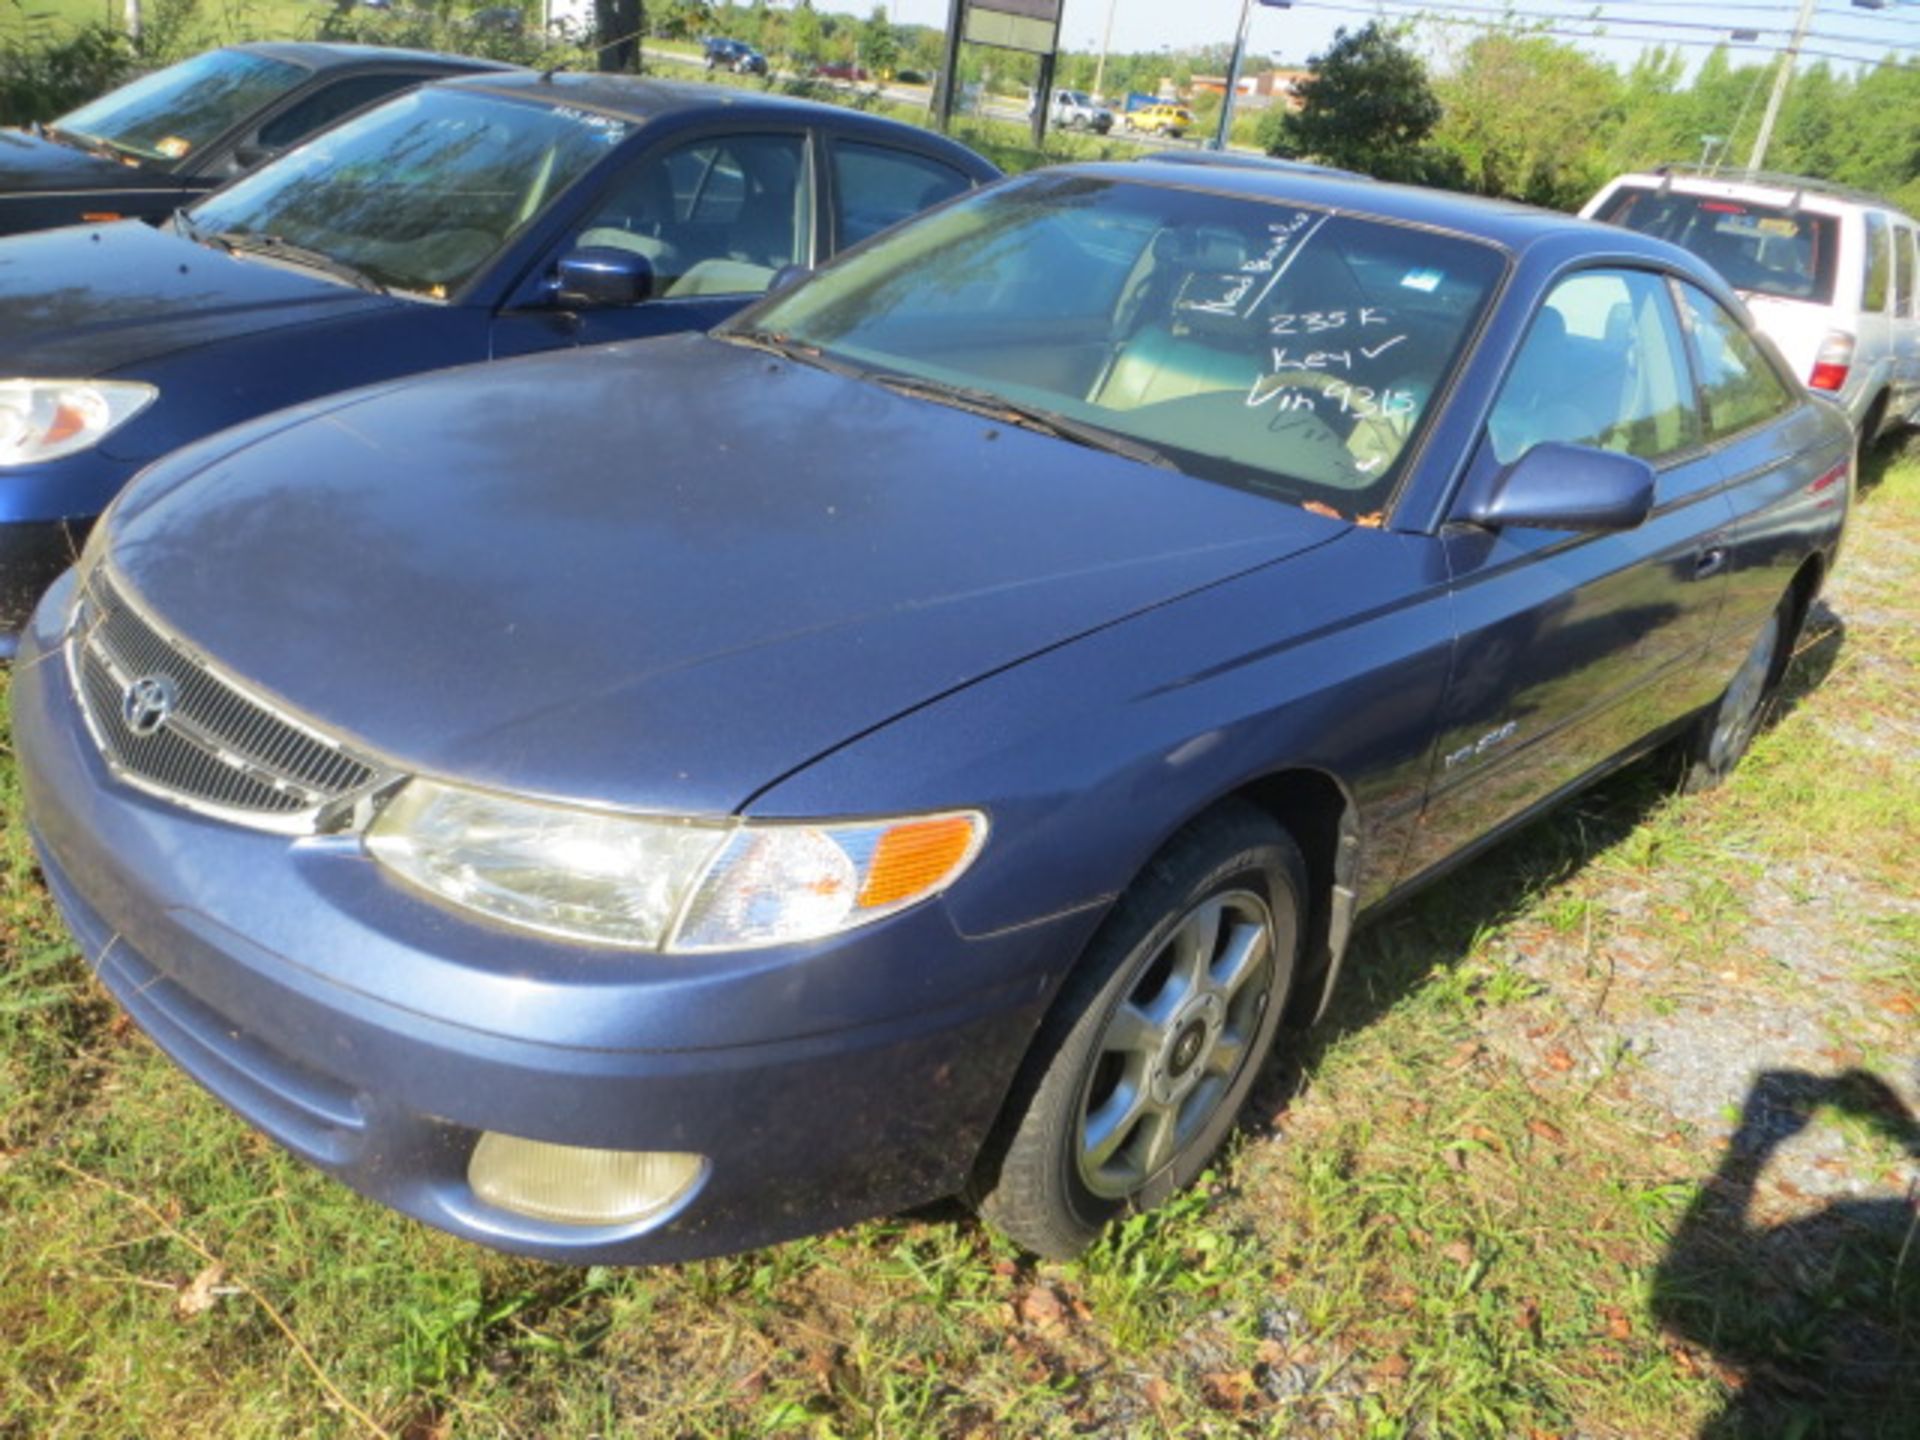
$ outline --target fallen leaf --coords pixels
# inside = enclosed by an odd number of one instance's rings
[[[1599,1307],[1601,1315],[1605,1323],[1605,1333],[1612,1339],[1622,1341],[1630,1339],[1632,1335],[1632,1327],[1630,1319],[1619,1307],[1604,1304]]]
[[[1529,1298],[1520,1301],[1515,1308],[1515,1320],[1518,1326],[1529,1335],[1537,1338],[1540,1325],[1540,1311],[1537,1302]]]
[[[205,1266],[179,1294],[175,1303],[176,1314],[182,1319],[190,1319],[212,1308],[216,1300],[214,1291],[226,1274],[224,1265],[216,1260]]]
[[[1441,1153],[1448,1166],[1458,1172],[1465,1172],[1468,1166],[1468,1160],[1464,1151],[1457,1148],[1449,1148]]]
[[[1562,1145],[1567,1140],[1564,1132],[1548,1121],[1538,1118],[1531,1118],[1526,1123],[1526,1127],[1532,1134],[1541,1139],[1557,1145]]]
[[[1547,1051],[1544,1058],[1549,1068],[1564,1073],[1574,1069],[1576,1063],[1573,1057],[1564,1046],[1556,1045]]]
[[[1287,1352],[1285,1347],[1280,1341],[1270,1338],[1261,1341],[1256,1349],[1256,1358],[1260,1363],[1270,1366],[1280,1365],[1285,1359]]]
[[[1238,1411],[1242,1408],[1255,1387],[1255,1380],[1250,1371],[1225,1371],[1210,1373],[1201,1378],[1207,1398],[1214,1408]]]
[[[1016,1302],[1018,1315],[1022,1322],[1032,1327],[1042,1329],[1066,1326],[1067,1310],[1058,1295],[1049,1287],[1037,1286],[1029,1291]]]
[[[1904,1014],[1914,1014],[1920,1011],[1920,1005],[1911,997],[1903,994],[1893,997],[1888,1003],[1887,1008],[1897,1013]]]
[[[1385,1380],[1400,1380],[1406,1378],[1410,1368],[1408,1360],[1404,1354],[1396,1353],[1381,1360],[1372,1367],[1372,1372],[1376,1379]]]
[[[1474,1257],[1474,1250],[1470,1241],[1463,1239],[1450,1242],[1441,1249],[1441,1255],[1463,1267],[1472,1264]]]
[[[1157,1411],[1164,1410],[1172,1397],[1171,1387],[1163,1377],[1155,1376],[1147,1381],[1145,1388],[1145,1398]]]

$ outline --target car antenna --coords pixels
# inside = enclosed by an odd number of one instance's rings
[[[563,59],[553,65],[542,70],[539,75],[539,80],[543,83],[551,84],[556,74],[570,68],[571,61]]]

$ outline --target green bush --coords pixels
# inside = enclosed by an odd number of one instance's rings
[[[91,24],[69,33],[54,32],[43,15],[22,13],[22,24],[0,34],[0,124],[18,125],[51,120],[126,80],[132,67],[133,55],[123,36],[103,25]]]

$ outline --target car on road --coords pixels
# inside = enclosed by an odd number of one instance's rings
[[[1817,179],[1773,174],[1733,176],[1673,168],[1619,176],[1595,195],[1581,213],[1682,245],[1717,268],[1747,303],[1761,331],[1778,346],[1802,383],[1836,398],[1852,419],[1863,448],[1885,434],[1920,422],[1920,282],[1916,261],[1920,223],[1880,197]]]
[[[1122,127],[1128,131],[1145,132],[1173,138],[1183,137],[1195,122],[1193,114],[1185,105],[1161,102],[1122,112]]]
[[[282,1144],[384,1203],[481,1243],[568,1262],[668,1261],[757,1245],[963,1191],[1024,1248],[1058,1258],[1194,1179],[1227,1134],[1287,1015],[1311,1017],[1340,982],[1354,925],[1634,756],[1673,739],[1696,786],[1725,777],[1753,738],[1838,546],[1851,495],[1851,436],[1838,408],[1798,386],[1719,275],[1677,246],[1540,210],[1318,175],[1129,164],[1052,167],[954,200],[707,333],[420,376],[243,425],[161,461],[129,489],[37,612],[11,694],[26,813],[47,880],[108,990],[189,1073]]]
[[[626,78],[513,71],[425,87],[389,101],[188,209],[164,230],[129,222],[0,240],[0,659],[7,655],[36,595],[76,555],[86,527],[137,469],[171,449],[241,420],[334,391],[449,365],[713,325],[765,290],[780,269],[810,265],[924,207],[999,175],[987,160],[921,128],[832,106]]]
[[[871,77],[865,67],[851,62],[838,61],[817,64],[812,67],[811,74],[816,77],[847,83],[867,83]]]
[[[0,130],[0,235],[126,218],[157,221],[359,109],[426,81],[452,75],[505,69],[494,62],[461,56],[369,46],[304,42],[262,42],[217,49],[141,77],[57,119],[19,131]]]
[[[747,43],[731,39],[710,37],[702,41],[704,67],[710,71],[723,69],[733,73],[766,75],[769,70],[768,62],[763,54]]]
[[[1057,89],[1052,92],[1048,113],[1049,124],[1055,128],[1087,131],[1104,134],[1111,130],[1114,118],[1111,110],[1097,103],[1085,92],[1068,89]],[[1033,101],[1028,108],[1031,115],[1033,107]]]

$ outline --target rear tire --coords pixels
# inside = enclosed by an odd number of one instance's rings
[[[1721,698],[1702,715],[1689,742],[1689,759],[1681,789],[1694,794],[1715,788],[1728,777],[1744,756],[1761,727],[1790,660],[1797,631],[1798,608],[1795,595],[1790,591],[1767,619]]]
[[[977,1171],[973,1191],[981,1217],[1042,1258],[1068,1259],[1082,1252],[1111,1220],[1128,1211],[1150,1209],[1196,1178],[1227,1136],[1271,1048],[1298,963],[1307,896],[1305,866],[1292,839],[1265,813],[1237,801],[1206,815],[1173,837],[1125,894],[1064,986],[1040,1030]]]

